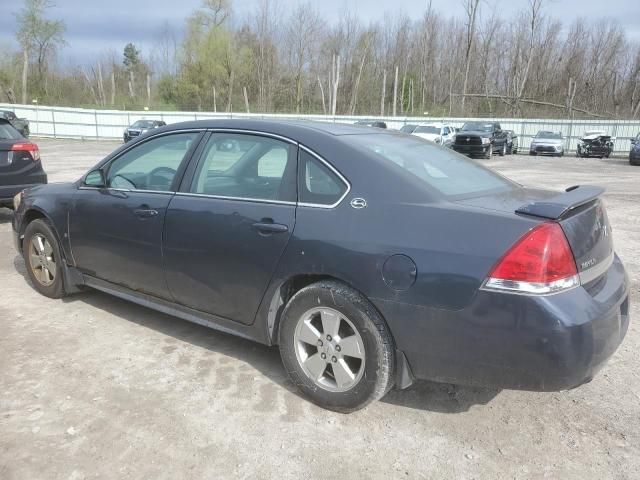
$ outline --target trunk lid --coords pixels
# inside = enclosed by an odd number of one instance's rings
[[[0,140],[0,185],[17,185],[26,183],[25,176],[39,167],[39,162],[34,161],[30,153],[26,151],[12,151],[12,146],[16,143],[21,143],[28,142],[28,140],[21,141],[11,140]]]
[[[7,172],[11,166],[12,162],[10,162],[11,157],[10,155],[11,147],[15,141],[12,140],[0,140],[0,173]]]
[[[601,196],[604,192],[603,188],[592,186],[574,186],[561,193],[535,189],[519,188],[506,192],[461,200],[457,203],[508,213],[513,212],[519,215],[540,218],[541,221],[557,221],[563,230],[572,250],[580,278],[583,285],[595,280],[605,273],[613,261],[614,252],[610,225]]]

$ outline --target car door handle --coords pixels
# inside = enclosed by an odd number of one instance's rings
[[[262,221],[264,222],[259,222],[252,225],[254,229],[263,234],[280,233],[284,233],[288,231],[288,226],[283,224],[277,224],[277,223]]]
[[[158,215],[158,211],[154,209],[146,209],[142,208],[144,209],[138,209],[134,210],[134,213],[137,217],[142,218],[149,218],[154,217]]]

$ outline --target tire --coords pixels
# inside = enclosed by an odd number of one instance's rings
[[[499,155],[503,157],[505,156],[507,151],[506,144],[507,143],[503,143],[503,144],[499,152]]]
[[[516,146],[516,148],[512,150],[512,154],[516,155],[517,153],[518,155],[518,149]]]
[[[538,155],[534,152],[530,151],[529,154],[531,156],[535,156]]]
[[[34,288],[41,294],[50,298],[61,298],[65,296],[62,268],[63,259],[57,238],[48,222],[42,219],[36,219],[27,225],[24,236],[22,251],[27,273]]]
[[[314,403],[324,408],[343,413],[349,413],[360,409],[384,396],[394,386],[395,352],[393,340],[386,324],[375,308],[363,295],[339,282],[327,280],[312,284],[300,290],[290,299],[283,312],[278,333],[279,348],[284,366],[292,382]],[[350,352],[363,356],[359,359],[346,354],[348,344]],[[334,375],[334,365],[340,367],[341,375]]]
[[[488,150],[484,155],[484,158],[488,160],[489,160],[492,158],[493,154],[493,147],[491,144]]]

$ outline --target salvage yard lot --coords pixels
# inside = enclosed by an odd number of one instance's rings
[[[155,479],[236,477],[267,478],[640,478],[640,331],[637,324],[640,271],[640,167],[630,167],[626,159],[591,159],[506,156],[483,162],[525,185],[559,189],[576,184],[598,184],[608,188],[605,197],[617,250],[626,265],[632,281],[631,326],[622,347],[592,382],[577,389],[556,393],[498,391],[421,382],[404,391],[395,391],[363,411],[348,416],[325,411],[302,399],[287,379],[276,348],[269,348],[198,326],[93,291],[59,301],[40,296],[27,284],[24,262],[12,247],[10,210],[0,211],[0,479],[135,478]],[[119,144],[115,142],[37,140],[51,182],[74,180]]]

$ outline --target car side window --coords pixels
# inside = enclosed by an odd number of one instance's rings
[[[113,188],[137,190],[170,191],[175,176],[188,151],[201,133],[195,132],[179,133],[157,137],[136,146],[114,160],[108,168],[107,179],[107,186]]]
[[[283,141],[264,136],[244,134],[213,133],[205,146],[190,189],[191,193],[215,196],[257,200],[295,201],[295,147]]]
[[[348,187],[336,174],[322,162],[305,150],[300,150],[300,158],[298,187],[300,203],[322,205],[328,206],[333,205],[341,199]]]

